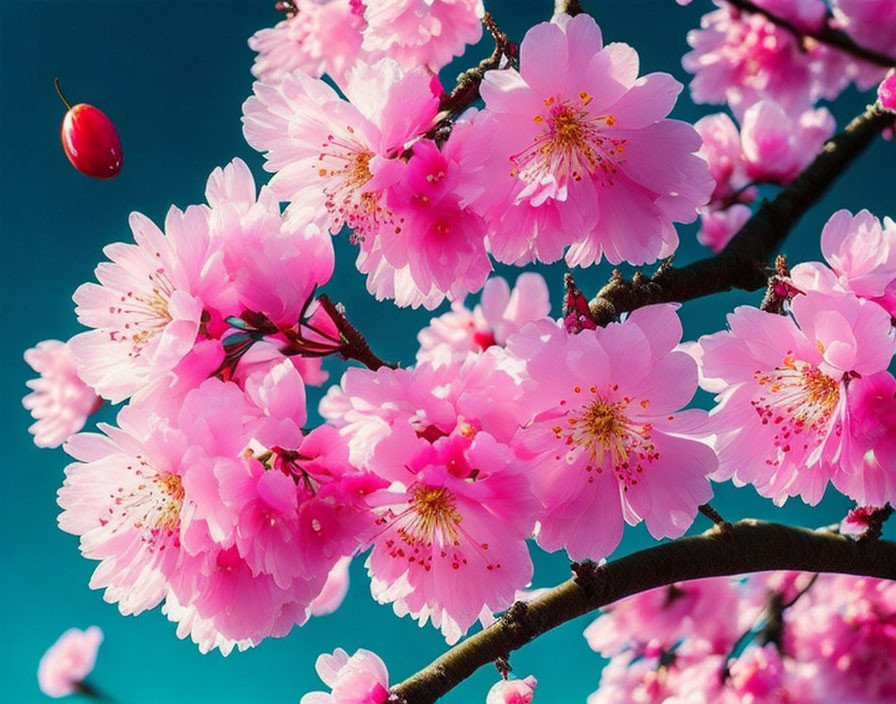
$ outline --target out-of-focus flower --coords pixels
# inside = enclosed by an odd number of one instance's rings
[[[58,698],[77,692],[80,685],[94,668],[98,649],[103,639],[103,633],[99,627],[93,625],[84,631],[74,628],[65,631],[41,658],[38,667],[38,683],[42,692],[48,696]]]
[[[494,345],[503,346],[511,334],[517,332],[527,323],[544,318],[551,312],[547,284],[540,274],[533,272],[520,273],[512,292],[504,279],[500,277],[489,278],[483,289],[480,302],[471,312],[461,301],[454,301],[451,311],[431,320],[430,324],[418,333],[420,347],[416,360],[437,362],[443,360],[460,361],[472,351],[482,351]]]
[[[306,694],[302,697],[300,704],[384,704],[389,697],[387,668],[381,658],[371,651],[359,649],[350,657],[342,648],[337,648],[332,655],[323,654],[317,658],[316,670],[320,678],[332,691],[328,693],[319,691]]]
[[[67,344],[56,340],[44,340],[24,353],[25,360],[41,377],[26,381],[26,385],[33,391],[23,398],[23,406],[30,411],[36,422],[29,427],[37,447],[57,447],[83,427],[88,416],[97,410],[102,402],[93,389],[82,381],[77,373],[77,366]]]
[[[534,695],[534,691],[537,685],[537,681],[534,676],[530,675],[522,679],[502,680],[493,685],[486,697],[486,704],[529,704],[533,701]]]

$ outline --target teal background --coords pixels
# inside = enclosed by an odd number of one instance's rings
[[[241,103],[251,93],[251,54],[245,41],[255,30],[277,22],[272,1],[0,1],[0,155],[0,236],[2,240],[2,394],[3,461],[0,495],[0,701],[14,703],[47,701],[37,688],[35,673],[40,655],[67,627],[99,624],[106,636],[92,681],[124,704],[160,702],[291,702],[320,685],[312,667],[318,654],[338,647],[373,649],[385,659],[394,683],[413,673],[446,649],[439,634],[372,602],[359,559],[353,567],[350,595],[340,611],[244,653],[200,655],[193,643],[176,639],[173,626],[157,611],[126,619],[86,585],[95,564],[79,557],[76,538],[57,530],[55,496],[67,458],[61,450],[37,450],[25,429],[32,421],[19,402],[32,373],[22,361],[22,350],[45,338],[66,339],[78,331],[70,296],[79,283],[90,279],[104,243],[128,239],[127,214],[135,209],[160,222],[169,206],[201,202],[207,173],[238,155],[247,161],[262,181],[261,158],[246,145],[241,136]],[[603,28],[605,41],[627,41],[641,53],[642,71],[665,70],[688,82],[680,66],[687,31],[711,5],[703,0],[681,9],[671,0],[585,0]],[[601,662],[580,636],[589,619],[583,618],[547,635],[511,657],[517,675],[535,674],[540,682],[536,702],[582,702],[598,681]],[[825,220],[837,207],[868,208],[878,215],[896,215],[892,175],[895,146],[878,142],[843,175],[824,201],[805,217],[786,245],[792,261],[818,258],[818,235]],[[400,310],[368,298],[345,237],[337,238],[337,274],[325,290],[344,302],[380,357],[411,363],[417,330],[430,319],[426,311]],[[64,110],[51,85],[58,75],[71,102],[90,102],[105,111],[120,129],[125,157],[122,175],[110,182],[92,181],[73,170],[62,153],[58,133]],[[792,501],[781,511],[751,490],[719,486],[714,504],[730,520],[752,515],[816,527],[838,521],[851,504],[832,493],[814,509]],[[725,313],[738,303],[758,303],[761,294],[732,293],[686,304],[681,311],[688,339],[721,328]],[[520,38],[528,26],[549,16],[551,1],[486,0],[487,7],[511,36]],[[568,577],[568,563],[562,554],[546,555],[533,546],[537,587],[555,584]],[[485,668],[443,700],[450,703],[482,702],[497,673]],[[871,98],[848,91],[833,108],[841,126]],[[676,261],[683,264],[704,255],[691,227],[680,227],[682,244]],[[581,287],[592,294],[610,272],[607,265],[576,273]],[[618,556],[653,543],[642,527],[628,528]],[[491,52],[486,41],[442,74],[449,85],[458,71]],[[551,284],[556,313],[560,313],[562,266],[540,267]],[[673,115],[691,121],[713,109],[692,107],[685,92]],[[331,360],[329,367],[336,381],[342,364]],[[708,522],[699,516],[693,529],[704,530]]]

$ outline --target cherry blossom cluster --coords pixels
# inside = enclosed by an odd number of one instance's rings
[[[889,104],[887,84],[882,82],[886,70],[807,36],[828,25],[843,31],[862,47],[892,53],[896,50],[896,4],[891,0],[866,0],[834,2],[832,16],[823,0],[758,0],[753,4],[790,24],[789,28],[777,25],[760,13],[739,9],[725,0],[714,0],[718,9],[702,17],[701,28],[687,35],[692,51],[683,57],[683,67],[694,75],[690,88],[695,103],[726,103],[740,123],[740,132],[726,112],[703,117],[695,126],[705,141],[700,153],[708,161],[716,186],[709,204],[700,209],[701,223],[698,240],[718,253],[750,217],[757,184],[788,185],[815,156],[836,126],[828,109],[813,107],[821,99],[833,100],[852,81],[863,91],[881,82],[880,104]]]
[[[690,124],[667,118],[682,87],[668,74],[655,73],[639,77],[637,53],[625,44],[604,44],[598,26],[589,15],[561,16],[530,29],[519,48],[519,70],[512,66],[486,72],[480,88],[485,108],[469,110],[453,123],[442,109],[447,99],[437,78],[419,63],[409,68],[390,56],[373,63],[357,63],[343,76],[334,76],[342,95],[320,79],[299,71],[272,78],[262,76],[244,107],[244,133],[250,144],[267,155],[266,169],[274,173],[269,187],[288,204],[287,222],[312,223],[335,234],[347,227],[359,248],[357,267],[368,276],[368,290],[379,298],[393,298],[398,305],[436,307],[445,297],[454,300],[481,289],[492,267],[489,255],[504,263],[553,262],[565,255],[570,266],[587,266],[603,260],[643,264],[673,254],[679,241],[672,222],[691,222],[708,199],[713,186],[705,162],[696,155],[701,139]]]
[[[765,573],[735,580],[716,578],[677,583],[644,593],[612,605],[584,632],[590,647],[611,661],[603,668],[599,689],[587,699],[590,704],[629,701],[646,702],[733,703],[737,702],[810,704],[845,701],[882,704],[896,698],[896,586],[890,581],[839,575],[812,575],[804,573]]]
[[[422,66],[436,74],[456,56],[464,54],[465,45],[477,43],[482,35],[483,4],[481,0],[289,0],[280,5],[288,17],[273,28],[262,29],[249,39],[250,48],[259,53],[251,72],[261,80],[275,82],[297,70],[317,78],[325,74],[340,82],[357,63],[372,64],[388,55],[406,69]]]
[[[538,24],[481,79],[482,106],[458,114],[436,73],[481,34],[482,3],[471,0],[288,0],[285,21],[252,37],[257,81],[243,111],[244,137],[265,156],[271,179],[259,192],[247,165],[237,159],[210,174],[203,204],[169,210],[162,227],[136,212],[129,218],[134,242],[109,244],[91,282],[74,292],[78,321],[88,328],[67,342],[43,341],[25,355],[40,378],[29,383],[36,444],[63,447],[72,458],[59,493],[60,528],[79,537],[82,555],[99,563],[89,583],[127,615],[158,607],[205,651],[246,649],[338,607],[347,589],[349,561],[364,553],[373,598],[457,641],[479,621],[485,627],[527,594],[534,571],[528,540],[581,562],[612,556],[628,526],[642,523],[655,539],[682,537],[713,493],[711,480],[748,484],[779,504],[793,496],[817,504],[829,482],[868,512],[896,501],[896,379],[888,370],[896,349],[896,222],[864,212],[835,212],[820,235],[825,262],[802,263],[773,280],[781,311],[742,306],[728,316],[728,329],[685,343],[676,303],[646,305],[598,327],[581,292],[568,283],[564,317],[552,318],[547,282],[533,271],[520,274],[513,285],[491,274],[493,263],[645,264],[673,255],[679,241],[674,225],[703,217],[702,240],[718,251],[747,218],[759,184],[787,185],[806,167],[835,128],[831,114],[814,102],[833,97],[850,81],[869,88],[884,72],[721,1],[690,39],[695,100],[729,103],[741,127],[721,112],[692,125],[668,117],[683,87],[666,73],[639,74],[639,55],[625,43],[604,43],[599,25],[586,13]],[[608,701],[776,701],[816,701],[881,668],[871,701],[887,701],[896,685],[892,664],[896,592],[872,580],[779,575],[736,585],[721,579],[673,586],[613,607],[587,633],[592,646],[611,660],[592,704]],[[335,271],[332,237],[347,229],[370,293],[401,306],[452,306],[418,333],[416,364],[405,369],[377,359],[344,310],[319,293]],[[764,0],[757,4],[811,33],[830,21],[871,48],[890,51],[893,2],[834,2],[832,19],[821,0]],[[302,704],[382,704],[390,697],[386,665],[369,650],[320,656],[316,670],[331,691],[306,694]],[[305,387],[327,381],[320,359],[333,354],[363,362],[346,370],[320,401],[321,425],[310,427]],[[531,702],[536,680],[503,678],[488,694],[488,704]],[[114,423],[79,432],[103,403],[121,404]],[[700,387],[718,396],[710,412],[689,406]],[[893,73],[879,87],[881,106],[892,107]],[[466,307],[465,296],[482,290],[478,304]]]

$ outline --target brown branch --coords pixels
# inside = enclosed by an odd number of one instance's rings
[[[700,513],[711,520],[716,526],[724,532],[730,530],[731,524],[723,518],[717,510],[708,503],[698,506],[698,509]]]
[[[771,201],[766,201],[722,251],[715,255],[692,263],[682,268],[675,268],[668,262],[663,263],[652,277],[641,276],[629,281],[616,272],[611,280],[589,304],[591,316],[597,324],[604,325],[617,319],[620,314],[653,303],[684,301],[736,288],[751,291],[766,287],[768,279],[767,263],[805,212],[821,198],[837,177],[868,145],[879,132],[895,122],[893,114],[874,106],[870,106],[840,133],[828,141],[814,161],[788,186]]]
[[[801,40],[808,38],[840,50],[862,60],[887,68],[896,66],[896,57],[892,56],[861,46],[845,33],[832,27],[826,23],[816,31],[800,27],[755,4],[750,0],[728,0],[729,5],[752,14],[757,14],[761,15],[774,24],[786,30]]]
[[[517,603],[498,622],[460,643],[419,672],[393,688],[393,699],[408,704],[431,704],[484,665],[507,656],[541,634],[577,617],[631,595],[680,581],[770,570],[791,570],[851,574],[896,580],[896,543],[889,541],[856,541],[831,532],[815,531],[772,523],[746,520],[732,524],[726,532],[716,527],[701,535],[667,542],[599,566],[592,563],[576,566],[576,577],[558,586],[543,596],[527,604]]]
[[[554,14],[566,14],[573,16],[584,13],[584,11],[579,0],[555,0],[554,7]]]
[[[352,359],[360,362],[374,371],[384,366],[394,369],[398,368],[396,364],[387,362],[381,359],[373,353],[364,337],[347,319],[341,305],[334,304],[325,293],[317,297],[320,305],[331,319],[339,332],[343,344],[339,347],[339,353],[345,360]]]
[[[458,76],[456,86],[451,93],[444,97],[440,106],[440,114],[444,115],[442,122],[457,115],[480,98],[479,87],[486,72],[500,67],[502,58],[506,58],[509,63],[516,59],[517,47],[499,27],[490,13],[486,12],[482,20],[484,26],[494,39],[495,47],[491,56],[481,61],[479,65],[465,71]]]

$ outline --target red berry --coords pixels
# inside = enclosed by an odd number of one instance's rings
[[[71,107],[60,92],[57,80],[57,90],[64,102],[69,108],[62,123],[61,136],[64,152],[74,167],[83,174],[98,179],[109,179],[115,177],[120,171],[123,160],[122,148],[116,128],[108,117],[96,107],[82,103]]]

